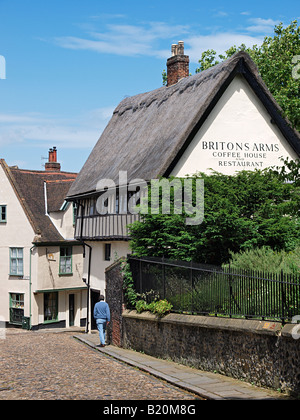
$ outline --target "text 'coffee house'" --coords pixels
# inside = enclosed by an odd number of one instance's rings
[[[232,167],[248,169],[251,168],[263,168],[271,158],[270,155],[274,153],[278,153],[280,149],[278,144],[253,143],[247,142],[232,143],[234,142],[203,141],[201,150],[211,152],[211,157],[218,159],[217,165],[220,167]]]

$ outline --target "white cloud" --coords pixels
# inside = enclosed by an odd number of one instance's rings
[[[91,50],[100,53],[107,53],[125,56],[133,56],[140,55],[157,56],[161,55],[158,44],[161,39],[166,39],[181,35],[188,33],[188,26],[180,25],[169,25],[163,22],[150,22],[138,26],[130,25],[118,25],[114,24],[106,25],[106,31],[98,32],[97,31],[89,32],[86,37],[74,37],[68,36],[55,38],[55,42],[60,46],[64,48],[73,49]]]
[[[220,18],[229,16],[229,13],[224,11],[218,10],[220,11],[216,11],[213,15],[213,17],[215,17]]]
[[[111,116],[114,108],[112,107],[107,107],[88,111],[84,114],[65,119],[54,116],[49,116],[41,114],[28,113],[20,114],[0,114],[0,146],[29,142],[40,142],[43,148],[45,142],[55,143],[61,148],[84,149],[88,147],[93,147]]]
[[[246,46],[251,47],[256,44],[259,45],[263,42],[263,37],[257,37],[236,33],[219,33],[214,35],[198,36],[192,37],[186,40],[186,52],[190,57],[191,62],[197,62],[201,57],[202,52],[211,49],[215,50],[219,54],[223,53],[233,45],[239,46],[244,43]]]
[[[257,18],[251,18],[248,22],[253,24],[247,27],[246,26],[246,30],[252,32],[262,33],[266,35],[273,31],[275,25],[279,24],[278,20],[269,19]]]
[[[115,19],[122,19],[126,18],[126,15],[124,14],[118,14],[102,13],[104,14],[90,16],[90,19],[94,20],[98,20]]]
[[[160,40],[167,40],[168,45],[181,39],[185,40],[185,51],[190,57],[191,62],[197,62],[201,56],[202,52],[208,49],[214,49],[220,54],[232,46],[235,45],[239,46],[243,43],[250,47],[256,44],[262,44],[264,36],[276,22],[271,19],[265,19],[258,18],[247,20],[254,25],[245,28],[244,33],[239,30],[228,32],[220,32],[209,35],[191,35],[193,29],[184,25],[170,25],[163,22],[153,22],[136,25],[114,24],[109,24],[105,26],[105,30],[100,32],[97,31],[87,32],[85,37],[73,37],[69,36],[56,38],[55,41],[60,47],[77,50],[88,50],[100,53],[106,53],[124,56],[134,56],[139,55],[156,57],[165,59],[170,56],[170,48],[166,49],[160,48]],[[251,32],[259,32],[259,26],[264,26],[269,29],[263,32],[263,36],[251,35]],[[226,12],[217,12],[224,16]],[[242,12],[242,14],[248,14],[248,12]]]

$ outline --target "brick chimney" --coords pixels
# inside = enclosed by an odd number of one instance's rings
[[[172,44],[171,51],[172,55],[167,61],[167,86],[170,86],[176,83],[181,79],[189,76],[189,56],[184,55],[184,42],[179,40],[178,44]]]
[[[45,165],[45,171],[60,171],[61,167],[60,163],[57,162],[57,151],[56,147],[54,147],[49,149],[49,156],[48,161]]]

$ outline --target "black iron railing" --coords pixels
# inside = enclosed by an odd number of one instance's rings
[[[300,276],[286,274],[282,272],[278,274],[272,274],[233,269],[223,269],[219,267],[198,264],[180,261],[173,261],[157,258],[138,258],[130,257],[129,260],[137,293],[142,294],[147,297],[155,295],[162,299],[167,299],[173,306],[174,312],[208,315],[250,318],[272,320],[289,321],[295,316],[300,314]]]

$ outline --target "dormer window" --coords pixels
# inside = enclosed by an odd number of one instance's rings
[[[7,221],[7,206],[5,205],[0,205],[0,223],[6,223]]]

